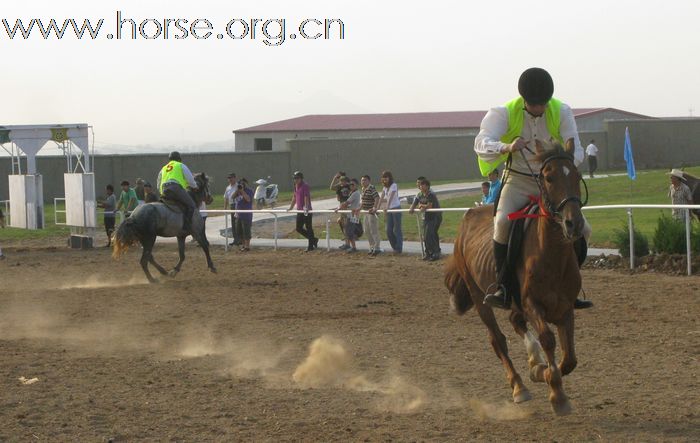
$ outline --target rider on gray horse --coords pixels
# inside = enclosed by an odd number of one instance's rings
[[[192,225],[192,218],[196,208],[195,203],[186,190],[188,186],[193,189],[197,189],[197,184],[189,168],[183,163],[179,152],[174,151],[169,154],[169,162],[160,170],[157,180],[157,185],[164,199],[170,200],[178,203],[182,205],[184,209],[183,220],[183,231],[189,231]]]

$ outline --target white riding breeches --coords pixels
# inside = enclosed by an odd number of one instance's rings
[[[532,177],[510,172],[503,186],[498,204],[498,208],[494,220],[494,234],[493,239],[497,242],[503,244],[508,244],[509,230],[512,222],[508,219],[508,215],[521,209],[530,202],[530,196],[538,197],[540,193],[536,181]],[[588,243],[592,230],[590,225],[584,216],[584,222],[583,235]]]

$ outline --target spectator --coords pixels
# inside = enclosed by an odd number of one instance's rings
[[[235,173],[230,173],[227,177],[229,185],[225,188],[224,197],[224,209],[227,210],[233,209],[234,206],[233,195],[237,189],[237,183],[238,185],[237,177]],[[233,240],[229,245],[230,246],[239,245],[240,243],[236,236],[236,224],[235,214],[231,212],[230,217],[230,223]]]
[[[109,183],[106,187],[106,196],[103,202],[98,204],[98,207],[103,208],[105,212],[103,217],[107,239],[107,243],[105,247],[111,247],[111,239],[115,228],[116,208],[116,198],[114,195],[114,187]]]
[[[346,202],[351,193],[350,182],[344,171],[339,171],[333,177],[329,189],[334,190],[339,204]],[[339,247],[341,249],[350,249],[350,243],[345,235],[345,226],[347,219],[347,215],[342,213],[337,220],[340,229],[344,236],[344,244]]]
[[[350,181],[350,189],[351,193],[346,201],[340,204],[338,209],[348,209],[354,211],[346,217],[345,226],[345,237],[349,243],[350,247],[347,251],[349,253],[354,253],[357,251],[356,246],[356,241],[362,233],[362,228],[360,221],[361,195],[359,189],[359,181],[355,178]]]
[[[668,195],[671,199],[673,205],[688,205],[692,204],[692,195],[688,186],[684,183],[685,179],[681,170],[674,169],[669,173],[671,182]],[[685,215],[688,211],[684,209],[672,209],[672,216],[674,220],[685,221]]]
[[[117,211],[122,210],[124,211],[124,216],[129,217],[132,210],[136,208],[137,204],[137,198],[136,194],[134,190],[130,188],[130,183],[125,180],[121,182],[122,193],[121,191],[119,199],[116,209]]]
[[[144,191],[145,203],[152,203],[157,202],[159,201],[159,197],[155,191],[150,183],[151,182],[145,182],[144,185]]]
[[[137,202],[137,206],[142,206],[145,202],[145,183],[144,179],[140,178],[136,178],[136,185],[134,189],[135,195],[136,193]]]
[[[585,152],[588,157],[589,173],[589,177],[592,178],[594,177],[594,173],[597,168],[597,157],[598,149],[594,142],[592,138],[589,144],[586,148]]]
[[[297,213],[296,222],[296,231],[308,240],[307,252],[311,251],[317,248],[319,239],[315,237],[312,224],[314,214],[307,212],[312,210],[310,191],[309,185],[303,181],[303,172],[297,171],[293,173],[294,185],[294,194],[289,209],[290,211],[296,206],[297,211],[305,211]]]
[[[442,222],[442,212],[426,212],[426,210],[440,208],[439,202],[435,193],[430,188],[430,181],[424,178],[421,182],[420,192],[416,197],[410,209],[412,215],[417,207],[423,214],[423,231],[424,249],[425,253],[422,260],[439,261],[441,252],[438,230]]]
[[[375,256],[381,252],[380,243],[380,238],[378,226],[378,219],[376,214],[379,204],[380,199],[379,194],[376,189],[371,183],[371,179],[369,175],[364,175],[361,179],[362,192],[361,197],[361,209],[369,212],[364,215],[363,224],[368,241],[370,250],[368,255]]]
[[[395,209],[400,209],[400,202],[398,192],[398,187],[394,180],[393,175],[390,171],[386,170],[382,172],[381,178],[383,185],[380,201],[380,205],[384,205],[384,210],[387,236],[390,244],[395,253],[399,254],[402,253],[403,241],[401,221],[402,223],[402,214],[398,212],[389,213],[388,210]]]
[[[251,230],[253,215],[252,213],[236,213],[236,237],[241,244],[240,250],[246,252],[250,250]],[[236,191],[233,193],[234,206],[236,210],[250,210],[253,208],[254,192],[249,186],[247,178],[242,178],[237,185]]]
[[[493,171],[488,174],[489,183],[490,183],[488,196],[484,204],[495,204],[498,199],[501,188],[502,183],[499,177],[499,171],[496,167]]]
[[[480,202],[475,202],[477,206],[487,204],[490,188],[490,182],[488,181],[484,181],[486,182],[482,182],[481,186],[482,192],[482,198]]]

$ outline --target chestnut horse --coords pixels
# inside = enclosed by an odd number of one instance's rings
[[[538,156],[542,166],[538,176],[541,192],[539,217],[534,218],[524,234],[521,255],[517,260],[515,271],[520,287],[522,310],[514,303],[510,315],[510,321],[516,331],[524,340],[528,355],[531,381],[546,382],[549,386],[549,399],[555,414],[568,415],[572,409],[562,385],[562,376],[572,372],[577,363],[574,347],[574,304],[581,287],[579,267],[572,243],[582,235],[585,220],[581,212],[580,174],[573,162],[573,143],[566,150],[558,145],[553,149]],[[446,264],[445,284],[451,293],[451,304],[458,314],[463,314],[473,306],[488,329],[492,346],[505,367],[514,401],[520,403],[531,399],[531,395],[510,360],[505,337],[499,328],[492,307],[483,303],[485,292],[496,279],[492,244],[493,226],[493,206],[470,209],[464,216],[455,243],[453,255]],[[556,338],[547,323],[556,325],[561,345],[562,361],[557,365],[555,359]],[[536,333],[528,331],[528,322]]]

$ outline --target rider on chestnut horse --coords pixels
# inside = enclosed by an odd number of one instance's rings
[[[523,72],[518,83],[519,97],[501,106],[491,109],[483,119],[474,149],[478,156],[481,173],[486,176],[500,164],[507,160],[500,197],[496,202],[493,242],[497,276],[497,280],[489,289],[483,302],[494,307],[509,309],[511,298],[506,290],[508,285],[504,284],[506,277],[504,270],[508,253],[508,241],[511,224],[508,215],[517,211],[527,204],[531,196],[539,196],[540,191],[537,180],[541,165],[537,159],[539,141],[556,142],[562,145],[572,145],[575,165],[581,164],[585,154],[580,143],[575,120],[570,107],[553,97],[553,81],[548,72],[540,68],[530,68]],[[590,237],[591,229],[589,223],[585,222],[583,237],[574,244],[580,264],[586,259],[586,240]],[[584,300],[576,300],[574,307],[578,309],[592,307],[592,302]]]

